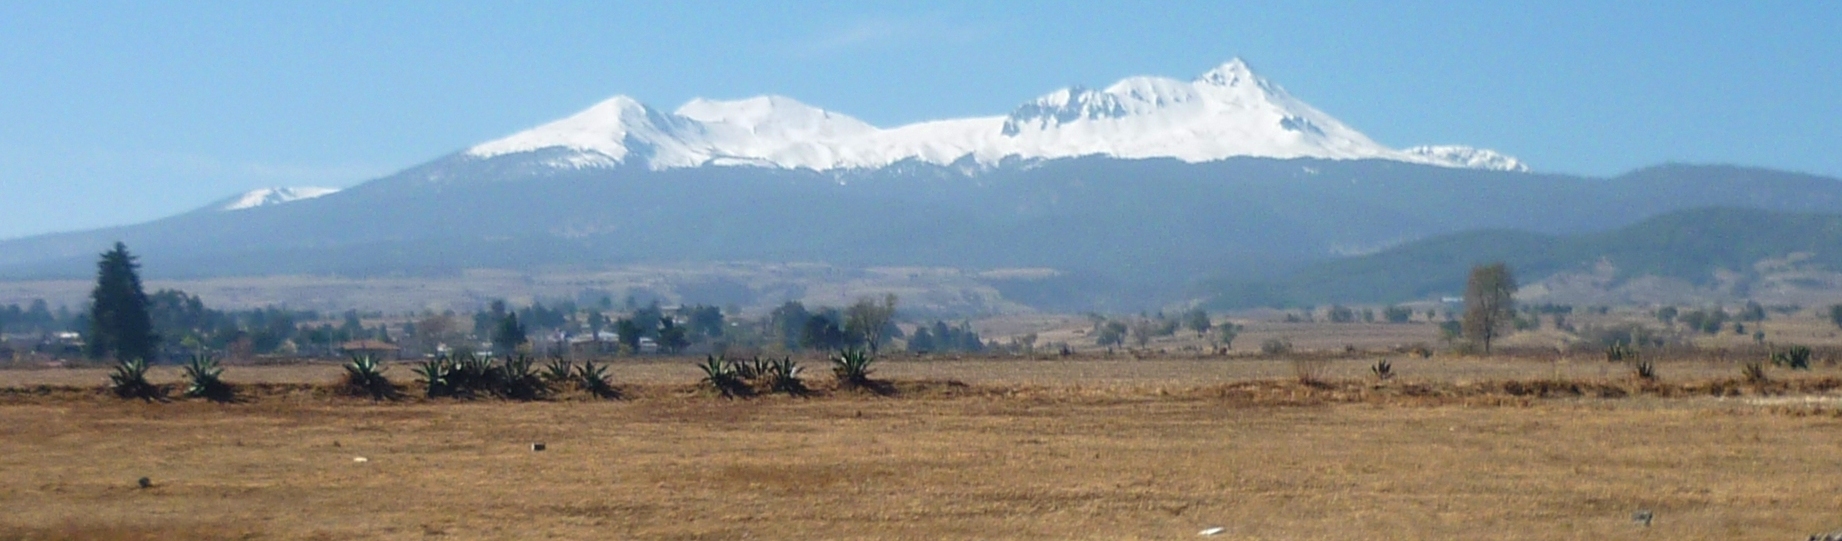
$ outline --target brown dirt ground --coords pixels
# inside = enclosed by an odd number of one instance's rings
[[[980,359],[890,362],[878,374],[899,381],[894,397],[822,389],[814,398],[765,397],[730,401],[696,391],[689,362],[623,363],[613,373],[629,391],[626,400],[567,399],[532,403],[408,399],[381,403],[330,396],[323,384],[339,370],[330,364],[231,368],[227,375],[244,385],[246,401],[227,405],[185,400],[149,403],[116,400],[94,389],[103,372],[94,369],[0,370],[0,539],[1174,539],[1220,525],[1223,539],[1793,539],[1836,528],[1842,497],[1842,418],[1839,370],[1820,367],[1811,374],[1773,373],[1777,383],[1758,388],[1734,381],[1732,367],[1716,361],[1665,363],[1662,383],[1642,384],[1591,363],[1436,359],[1396,359],[1402,378],[1382,384],[1360,379],[1368,360],[1329,361],[1326,385],[1291,382],[1293,362],[1194,359],[1031,361]],[[1639,508],[1656,511],[1648,529],[1629,520]],[[407,383],[407,366],[391,373]]]

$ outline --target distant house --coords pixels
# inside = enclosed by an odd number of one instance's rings
[[[381,341],[368,339],[347,342],[340,344],[337,350],[346,355],[368,355],[380,358],[396,358],[401,349],[397,346]]]
[[[604,354],[619,351],[618,334],[607,331],[602,331],[597,333],[572,336],[566,338],[570,352],[576,354]]]
[[[57,357],[76,356],[82,355],[85,343],[80,334],[75,332],[60,332],[53,335],[46,335],[34,346],[34,350],[39,353],[52,355]]]

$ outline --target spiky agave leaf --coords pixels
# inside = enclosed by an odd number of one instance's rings
[[[345,386],[346,393],[361,396],[367,396],[375,400],[392,397],[397,393],[395,387],[384,375],[385,367],[374,355],[355,355],[344,366],[346,373]]]
[[[705,375],[704,381],[708,382],[712,382],[718,379],[732,377],[734,376],[734,367],[720,358],[715,356],[707,356],[705,362],[697,365]]]
[[[770,386],[773,391],[796,395],[802,395],[810,392],[800,379],[804,369],[789,356],[779,360],[768,359],[767,369]]]
[[[119,360],[109,376],[110,382],[109,389],[121,398],[137,398],[148,400],[159,398],[160,388],[149,383],[146,378],[147,366],[144,360],[137,358]]]
[[[484,395],[498,394],[503,387],[502,370],[494,362],[493,357],[464,353],[450,359],[451,368],[448,376],[450,395],[469,399]]]
[[[419,381],[425,385],[427,397],[434,398],[448,396],[452,393],[451,380],[452,367],[450,361],[445,355],[424,361],[414,371],[419,377]]]
[[[747,361],[740,359],[729,359],[720,355],[715,357],[715,361],[721,363],[727,373],[734,377],[741,379],[752,379],[758,376],[751,365]],[[707,377],[710,371],[705,370]]]
[[[591,360],[586,360],[577,369],[576,379],[580,389],[595,396],[605,398],[614,397],[619,394],[613,387],[608,376],[606,365],[597,365]]]
[[[571,380],[574,373],[572,364],[561,357],[553,357],[551,361],[545,366],[543,376],[546,381],[553,385],[559,384]]]
[[[772,376],[775,368],[775,361],[771,358],[765,358],[757,356],[752,359],[752,365],[751,369],[755,372],[757,378],[766,378]]]
[[[1813,352],[1808,346],[1794,345],[1782,350],[1775,350],[1770,353],[1770,358],[1773,365],[1786,367],[1795,370],[1810,370],[1809,362]]]
[[[1643,357],[1636,357],[1633,362],[1634,374],[1639,378],[1645,380],[1656,380],[1658,376],[1654,360]]]
[[[842,382],[851,385],[866,385],[870,383],[869,375],[872,371],[871,366],[875,361],[874,355],[862,350],[853,349],[844,351],[832,357],[834,375]]]
[[[499,389],[502,396],[516,400],[534,400],[540,398],[547,390],[534,367],[534,359],[525,355],[507,355],[499,369]]]
[[[747,393],[747,384],[737,376],[735,363],[731,363],[714,356],[707,356],[706,361],[698,365],[705,375],[702,381],[710,386],[726,397],[734,397]]]
[[[223,402],[233,400],[234,390],[220,378],[223,370],[216,358],[208,354],[197,354],[192,356],[184,368],[184,376],[188,382],[184,396]]]

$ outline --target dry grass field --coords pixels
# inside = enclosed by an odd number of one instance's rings
[[[887,362],[876,374],[899,382],[894,397],[828,389],[809,399],[772,396],[730,401],[697,391],[689,361],[616,364],[613,374],[628,393],[622,400],[567,399],[533,403],[407,399],[382,402],[331,396],[324,386],[340,369],[328,364],[229,368],[227,376],[246,390],[242,403],[121,401],[97,391],[104,372],[94,369],[3,370],[0,380],[0,539],[1180,539],[1221,526],[1221,539],[1793,539],[1842,526],[1841,370],[1823,365],[1808,373],[1772,372],[1775,383],[1760,387],[1738,383],[1732,365],[1718,360],[1664,362],[1662,383],[1640,384],[1603,360],[1395,359],[1395,381],[1364,380],[1369,359],[1326,360],[1320,386],[1295,382],[1293,361],[1114,357],[1065,360],[976,359]],[[1649,528],[1631,522],[1640,508],[1656,513]],[[389,372],[400,383],[413,379],[404,365]]]

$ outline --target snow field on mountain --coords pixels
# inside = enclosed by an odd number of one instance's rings
[[[1527,167],[1514,158],[1488,150],[1448,145],[1398,150],[1383,146],[1256,75],[1238,58],[1187,82],[1163,77],[1130,77],[1099,91],[1079,87],[1063,88],[1021,105],[1008,115],[927,121],[885,129],[779,95],[728,101],[694,99],[671,113],[660,112],[626,96],[616,96],[569,117],[470,148],[466,154],[480,159],[557,148],[574,151],[561,158],[548,158],[555,168],[604,167],[631,163],[657,169],[707,166],[751,166],[817,170],[878,168],[909,159],[943,165],[969,158],[986,167],[1008,158],[1047,159],[1097,155],[1125,158],[1174,158],[1191,163],[1241,156],[1284,158],[1381,159],[1455,167],[1526,171]]]

